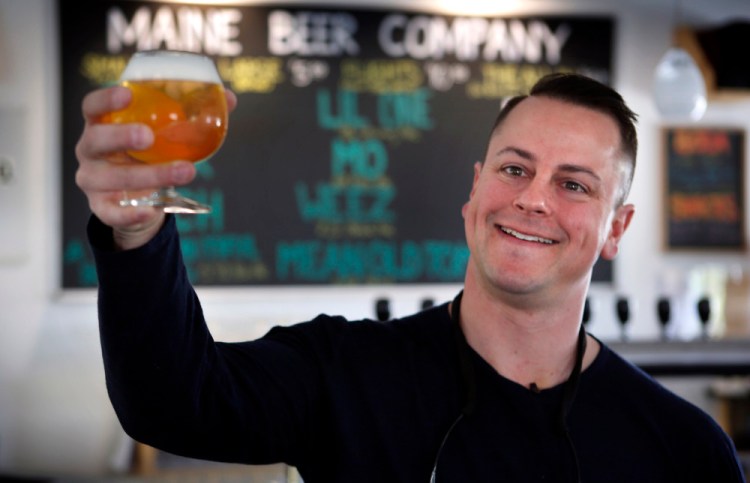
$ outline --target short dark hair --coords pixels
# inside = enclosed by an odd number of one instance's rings
[[[517,105],[528,97],[533,96],[546,97],[566,102],[595,110],[610,116],[618,125],[621,137],[621,150],[629,162],[629,172],[623,181],[622,188],[618,201],[618,205],[623,203],[629,191],[635,169],[638,143],[635,124],[638,116],[628,107],[620,94],[612,88],[592,78],[577,73],[553,73],[540,78],[531,89],[528,95],[522,95],[511,98],[504,105],[498,114],[491,130],[492,135]]]

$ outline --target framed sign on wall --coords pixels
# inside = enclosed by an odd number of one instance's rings
[[[189,50],[209,55],[216,63],[223,82],[238,95],[239,103],[231,117],[226,142],[210,161],[199,164],[198,178],[181,192],[214,208],[210,215],[178,218],[183,255],[194,285],[244,286],[461,283],[468,257],[460,209],[471,191],[473,162],[483,158],[489,130],[503,99],[526,91],[542,75],[556,71],[581,72],[610,84],[615,21],[611,17],[555,15],[505,17],[449,16],[427,11],[249,5],[206,6],[175,2],[96,0],[58,0],[63,91],[62,280],[63,288],[95,287],[96,275],[85,237],[89,206],[75,184],[75,145],[83,128],[81,100],[90,90],[115,83],[128,58],[136,51],[154,49]],[[592,280],[612,281],[612,262],[600,259]]]
[[[741,251],[746,249],[744,188],[745,133],[742,129],[710,127],[672,127],[663,129],[663,142],[665,157],[665,211],[666,249],[704,249]]]

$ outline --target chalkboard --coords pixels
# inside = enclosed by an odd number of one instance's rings
[[[208,6],[156,2],[59,0],[63,96],[62,287],[93,287],[96,279],[84,232],[89,210],[74,181],[77,164],[73,149],[82,129],[80,101],[89,90],[114,82],[133,51],[160,48],[206,52],[214,59],[225,84],[239,96],[239,108],[231,115],[227,142],[211,160],[199,164],[199,179],[181,191],[213,206],[213,214],[178,217],[186,263],[195,285],[425,284],[462,282],[468,256],[460,211],[470,192],[473,162],[483,159],[489,128],[503,99],[527,90],[540,76],[553,71],[578,71],[610,83],[614,21],[608,17],[462,17],[408,11],[232,5]],[[597,263],[594,281],[612,280],[612,264]]]
[[[672,249],[719,249],[742,250],[746,247],[744,221],[745,217],[744,198],[744,157],[745,135],[741,129],[679,127],[664,129],[663,135],[666,163],[666,201],[664,205],[666,210],[667,246]]]

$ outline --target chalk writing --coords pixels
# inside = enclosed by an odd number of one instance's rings
[[[359,46],[354,37],[358,25],[355,17],[348,13],[342,12],[321,12],[301,11],[294,13],[283,10],[274,10],[268,14],[268,49],[271,54],[282,56],[292,55],[307,56],[337,56],[342,54],[355,55],[359,54]]]
[[[191,279],[195,283],[200,283],[206,281],[216,284],[232,285],[235,284],[254,284],[266,282],[270,276],[270,272],[267,266],[261,262],[229,261],[203,261],[196,264],[189,269]]]
[[[406,92],[415,90],[424,84],[425,77],[418,63],[412,60],[405,59],[395,60],[380,59],[367,61],[352,59],[346,59],[341,62],[341,72],[339,82],[340,87],[345,90],[357,92],[381,93]]]
[[[78,238],[72,238],[66,242],[63,252],[63,257],[64,265],[73,269],[77,282],[82,286],[92,286],[97,284],[97,275],[95,265],[91,253],[87,250],[87,246],[84,241]]]
[[[106,30],[107,48],[110,53],[118,53],[125,47],[134,47],[138,50],[149,50],[162,48],[205,53],[209,55],[235,56],[241,54],[242,46],[238,39],[242,17],[241,9],[234,8],[213,8],[204,10],[197,7],[184,6],[174,7],[164,5],[159,7],[154,11],[151,7],[144,6],[137,9],[129,22],[120,7],[111,7],[107,14],[107,26]]]
[[[345,175],[350,174],[355,178],[371,181],[376,181],[384,175],[388,165],[388,154],[382,142],[372,139],[361,141],[347,141],[340,139],[334,139],[332,143],[331,156],[332,154],[331,171],[332,176],[341,180]]]
[[[287,66],[291,79],[291,83],[297,87],[305,87],[316,81],[322,81],[329,77],[330,69],[328,62],[317,60],[309,60],[294,58],[287,61]]]
[[[239,57],[237,58],[220,58],[216,63],[221,78],[229,83],[229,87],[236,93],[254,92],[259,93],[272,93],[278,85],[285,80],[281,59],[270,57]]]
[[[82,59],[80,69],[81,75],[94,85],[98,86],[117,83],[120,76],[126,65],[128,60],[127,56],[113,56],[88,53]]]
[[[376,240],[357,242],[324,242],[317,240],[278,242],[276,249],[276,275],[282,280],[299,280],[303,282],[318,282],[324,280],[330,280],[340,283],[344,281],[363,281],[375,279],[394,282],[407,282],[426,277],[436,280],[457,280],[465,269],[468,258],[468,251],[465,244],[434,240],[396,242]]]
[[[372,187],[355,185],[347,186],[339,186],[328,183],[317,183],[312,193],[307,184],[300,182],[295,185],[295,195],[300,215],[304,221],[324,221],[330,223],[339,223],[351,221],[359,223],[380,222],[395,222],[395,214],[390,207],[395,195],[395,188],[391,186],[376,186]]]
[[[688,194],[676,193],[670,194],[670,216],[673,222],[698,221],[698,220],[709,221],[715,221],[729,223],[735,223],[739,222],[740,210],[736,197],[731,193],[720,193]]]
[[[338,223],[320,221],[315,224],[315,235],[321,239],[332,240],[345,238],[360,239],[385,238],[393,238],[396,234],[396,229],[393,223],[360,223],[356,222]]]
[[[433,122],[430,116],[429,102],[432,92],[426,89],[419,89],[411,93],[402,93],[382,94],[378,96],[377,103],[377,111],[379,124],[386,128],[396,129],[404,127],[412,127],[422,130],[428,130],[433,128]]]
[[[470,80],[471,76],[471,70],[467,65],[459,63],[435,62],[425,62],[424,69],[428,79],[428,83],[429,87],[437,91],[446,91],[450,89],[455,85],[460,84],[464,84]]]
[[[489,19],[477,17],[459,17],[450,21],[444,17],[421,15],[411,17],[401,14],[392,14],[385,17],[379,26],[378,40],[383,52],[392,57],[402,57],[406,56],[416,59],[427,59],[440,60],[452,54],[459,61],[502,61],[508,63],[544,63],[555,65],[560,63],[562,50],[571,33],[571,28],[566,24],[560,24],[554,32],[544,21],[534,20],[526,22],[521,20]]]
[[[729,137],[727,133],[719,131],[705,130],[698,132],[676,129],[672,138],[672,148],[675,153],[684,156],[688,156],[698,154],[703,154],[716,155],[731,152],[731,147]]]
[[[517,95],[528,91],[539,78],[554,71],[551,67],[542,65],[536,66],[526,65],[522,66],[484,63],[481,68],[481,79],[469,82],[466,86],[466,93],[469,98],[500,98]],[[556,69],[561,72],[566,69]]]
[[[196,236],[185,236],[181,238],[183,253],[183,257],[188,263],[201,258],[207,258],[217,260],[255,260],[259,259],[260,255],[254,236],[250,234],[242,234],[222,233],[220,234],[211,234]]]
[[[344,127],[354,128],[367,127],[371,122],[365,117],[360,114],[359,105],[359,98],[356,92],[349,91],[345,89],[338,90],[334,99],[328,89],[318,89],[316,98],[317,116],[319,125],[325,129],[333,130]]]

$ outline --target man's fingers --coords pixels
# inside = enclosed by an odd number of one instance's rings
[[[124,197],[124,193],[111,193],[92,196],[89,199],[90,209],[104,222],[108,225],[116,229],[136,231],[142,227],[153,223],[155,219],[163,218],[163,213],[161,209],[146,206],[142,207],[123,207],[119,205],[119,201]]]
[[[125,108],[129,103],[133,95],[130,90],[121,86],[113,86],[113,87],[92,91],[85,96],[82,103],[82,110],[84,119],[88,122],[97,120],[105,114]]]
[[[193,164],[185,161],[180,161],[161,165],[149,165],[140,163],[126,164],[120,164],[105,162],[96,162],[82,163],[76,174],[76,184],[85,192],[105,192],[129,190],[146,190],[166,186],[187,184],[195,178],[196,171]]]
[[[225,89],[225,93],[227,101],[227,105],[229,112],[231,112],[236,108],[238,101],[236,94],[232,91],[228,89]]]
[[[147,126],[140,124],[90,124],[86,129],[76,146],[76,154],[79,160],[101,160],[106,159],[113,153],[123,152],[129,150],[142,150],[151,146],[154,140],[153,133]]]

